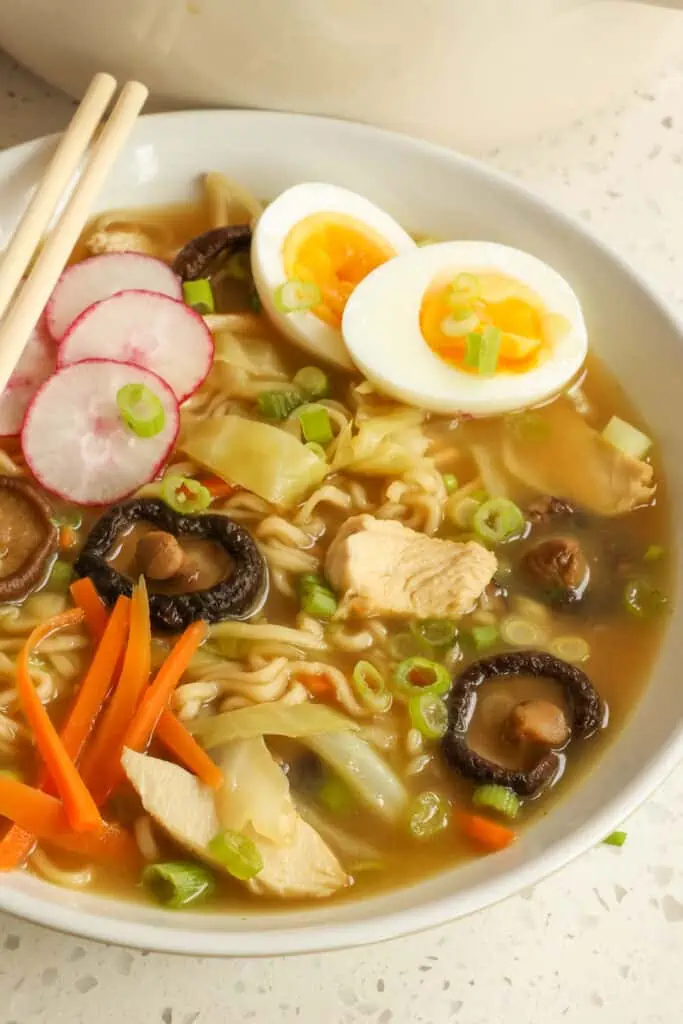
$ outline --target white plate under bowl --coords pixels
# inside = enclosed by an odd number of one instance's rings
[[[99,198],[99,208],[163,203],[192,196],[201,171],[224,170],[264,197],[302,180],[327,180],[362,192],[411,228],[439,237],[485,238],[527,249],[552,265],[571,282],[583,303],[591,342],[645,415],[662,446],[675,518],[683,514],[683,431],[679,414],[683,398],[683,354],[680,325],[631,269],[575,223],[499,174],[446,150],[363,126],[284,114],[208,111],[143,117]],[[683,609],[675,600],[671,623],[649,687],[626,728],[589,775],[507,851],[475,860],[406,889],[357,902],[330,903],[277,913],[168,913],[156,908],[57,888],[22,872],[0,880],[0,909],[74,934],[142,948],[203,955],[270,955],[318,951],[379,941],[443,923],[486,906],[536,882],[601,840],[661,782],[683,753],[683,688],[679,682],[683,653]],[[0,154],[0,249],[4,246],[56,143],[48,138]]]

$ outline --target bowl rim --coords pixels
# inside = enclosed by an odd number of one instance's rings
[[[484,909],[553,874],[599,842],[642,803],[676,766],[683,752],[683,720],[667,740],[620,793],[587,818],[567,838],[559,840],[501,876],[447,896],[432,897],[416,907],[382,913],[369,920],[334,922],[258,930],[258,914],[253,915],[257,927],[248,931],[185,929],[179,916],[169,919],[169,926],[135,922],[81,910],[0,884],[0,910],[25,920],[82,938],[160,952],[201,956],[261,957],[325,952],[366,945],[414,934]],[[501,193],[525,200],[592,245],[605,260],[613,264],[658,309],[676,333],[683,336],[683,322],[666,299],[658,294],[643,275],[578,219],[504,173],[457,151],[401,133],[355,122],[304,114],[215,108],[148,114],[139,119],[141,124],[166,122],[178,126],[197,120],[254,121],[266,132],[269,123],[297,121],[315,130],[333,130],[353,140],[383,139],[394,147],[421,152],[425,157],[468,170],[470,174],[495,187]],[[26,157],[60,137],[57,132],[9,148],[0,154],[0,160]]]

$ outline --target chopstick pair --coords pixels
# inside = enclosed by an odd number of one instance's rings
[[[116,79],[104,72],[94,76],[84,97],[60,141],[44,176],[0,260],[0,392],[4,389],[15,367],[70,254],[88,219],[92,205],[110,169],[123,146],[148,95],[147,87],[133,80],[126,83],[111,113],[93,144],[93,139],[117,87]],[[80,177],[63,211],[47,238],[25,281],[20,283],[42,242],[56,208],[85,157]]]

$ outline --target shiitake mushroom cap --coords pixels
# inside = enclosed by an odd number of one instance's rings
[[[512,789],[521,796],[531,796],[551,780],[558,767],[558,754],[550,750],[528,771],[506,768],[477,753],[469,746],[467,735],[473,700],[477,689],[489,679],[508,676],[530,675],[552,679],[561,685],[567,696],[570,709],[571,739],[588,738],[602,726],[604,718],[604,704],[588,677],[580,668],[542,651],[527,650],[499,654],[474,662],[457,677],[447,698],[448,714],[448,729],[442,740],[442,752],[446,762],[464,776],[477,782],[498,784]]]
[[[189,241],[176,256],[173,265],[173,270],[184,282],[210,276],[210,270],[217,257],[226,257],[235,253],[249,251],[252,234],[250,224],[241,224],[215,228],[205,232]]]
[[[90,577],[102,598],[110,605],[114,604],[119,595],[132,595],[133,581],[108,562],[107,556],[122,533],[137,522],[145,521],[179,539],[183,537],[211,540],[221,545],[236,565],[228,578],[207,589],[172,595],[151,593],[149,599],[152,625],[159,629],[174,632],[181,631],[194,621],[202,619],[210,623],[231,619],[246,619],[258,610],[266,593],[268,575],[265,560],[248,530],[223,514],[180,515],[160,500],[139,498],[114,506],[99,519],[91,531],[74,568],[77,575]]]

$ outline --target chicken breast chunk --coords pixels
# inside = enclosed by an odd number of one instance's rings
[[[455,618],[470,612],[493,577],[497,564],[495,556],[483,546],[473,541],[462,543],[425,536],[395,521],[377,519],[370,515],[365,514],[350,518],[341,528],[329,548],[325,565],[326,576],[341,596],[337,617],[366,616],[385,616],[427,618]]]
[[[126,749],[121,760],[125,773],[150,817],[182,847],[219,870],[226,871],[225,865],[214,857],[208,848],[211,839],[229,825],[223,819],[217,794],[184,769],[169,762]],[[287,792],[291,807],[293,829],[286,842],[273,842],[258,832],[251,823],[245,825],[241,833],[253,840],[262,857],[263,866],[256,876],[244,883],[253,893],[284,898],[323,898],[349,884],[349,878],[334,854],[316,831],[299,816]],[[258,791],[254,796],[268,802],[269,794]]]

